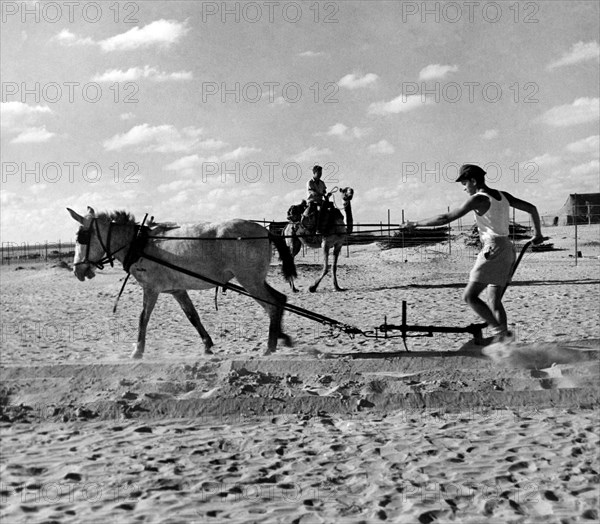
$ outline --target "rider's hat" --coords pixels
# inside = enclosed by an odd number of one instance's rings
[[[322,172],[322,167],[319,165],[315,165],[312,169],[313,174],[317,172],[318,171]]]
[[[483,179],[486,173],[482,168],[476,165],[470,164],[465,164],[460,167],[458,179],[457,177],[456,182],[461,182],[472,178],[480,180],[484,180]]]

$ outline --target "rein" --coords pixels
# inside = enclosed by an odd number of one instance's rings
[[[109,263],[111,267],[114,267],[115,254],[124,249],[128,245],[125,245],[111,252],[110,249],[113,221],[110,222],[107,237],[106,246],[101,237],[97,218],[93,218],[92,223],[89,229],[80,229],[77,234],[77,242],[82,245],[86,245],[86,252],[83,260],[74,264],[75,266],[85,264],[89,264],[94,266],[101,271],[104,267],[104,264]],[[89,255],[90,249],[92,228],[95,228],[96,235],[104,252],[105,256],[97,261],[93,261],[89,260]]]

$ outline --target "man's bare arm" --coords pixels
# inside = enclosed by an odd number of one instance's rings
[[[532,218],[534,226],[535,235],[533,239],[535,245],[536,244],[541,243],[544,239],[541,229],[541,220],[536,206],[529,202],[517,198],[508,193],[503,192],[509,203],[513,207],[529,214]]]
[[[473,195],[462,205],[446,213],[442,214],[426,219],[421,220],[414,222],[410,221],[406,223],[408,227],[429,226],[441,226],[452,222],[464,216],[470,212],[476,210],[485,212],[489,206],[489,200],[485,196],[477,194],[478,195]]]

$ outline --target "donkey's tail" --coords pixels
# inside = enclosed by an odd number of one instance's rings
[[[269,233],[269,239],[275,246],[279,254],[280,259],[282,262],[282,272],[285,278],[289,281],[293,278],[297,277],[297,274],[294,259],[283,237],[277,234]]]

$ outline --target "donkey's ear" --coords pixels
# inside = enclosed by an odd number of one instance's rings
[[[67,210],[73,219],[83,225],[84,222],[84,218],[73,210],[69,208],[67,208]]]
[[[94,209],[89,206],[87,208],[88,215],[95,216],[95,212]]]

